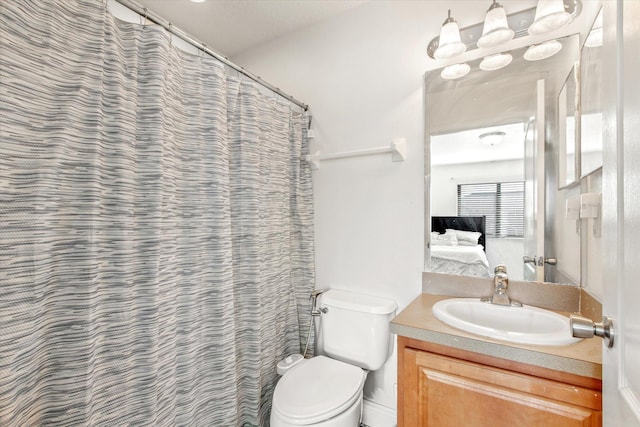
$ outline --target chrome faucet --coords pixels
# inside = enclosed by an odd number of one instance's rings
[[[505,265],[497,265],[494,270],[494,294],[490,297],[482,298],[483,301],[488,301],[494,304],[506,306],[523,306],[520,302],[511,299],[508,294],[508,289],[509,281]]]

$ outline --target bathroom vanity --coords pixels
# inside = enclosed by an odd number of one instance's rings
[[[602,426],[602,357],[600,340],[585,340],[566,346],[519,345],[485,338],[456,329],[442,323],[433,316],[431,308],[437,302],[448,297],[422,293],[391,322],[391,330],[398,335],[398,426],[416,427],[421,426]]]

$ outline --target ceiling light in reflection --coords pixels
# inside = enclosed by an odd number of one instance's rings
[[[504,139],[506,133],[502,131],[493,131],[495,132],[490,132],[479,135],[479,138],[482,143],[489,146],[494,146],[500,144]]]
[[[505,67],[511,63],[513,58],[511,54],[507,53],[501,53],[497,54],[491,55],[484,57],[479,66],[480,69],[486,71],[491,71],[500,69]]]
[[[457,64],[448,66],[442,69],[441,76],[444,79],[450,80],[457,79],[463,77],[468,74],[470,70],[470,66],[465,63]]]
[[[527,50],[524,55],[524,59],[528,61],[534,61],[546,59],[556,54],[562,49],[562,45],[559,41],[555,40],[551,40],[540,44],[530,46]]]
[[[598,47],[603,45],[603,22],[602,9],[598,15],[588,36],[585,42],[586,46],[591,48],[594,47]]]

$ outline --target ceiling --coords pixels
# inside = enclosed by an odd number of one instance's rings
[[[195,3],[189,0],[137,0],[139,4],[154,12],[224,56],[232,57],[244,51],[277,38],[283,35],[314,24],[367,3],[370,0],[210,0],[200,3]]]
[[[438,135],[431,137],[431,166],[440,166],[457,164],[478,163],[506,160],[524,160],[524,148],[526,123],[514,123],[500,126],[494,126]],[[495,131],[501,131],[505,133],[504,139],[500,144],[493,146],[488,146],[480,142],[479,135]]]

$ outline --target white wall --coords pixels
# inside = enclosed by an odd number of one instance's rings
[[[560,280],[565,280],[575,284],[579,284],[598,300],[602,302],[603,292],[603,252],[600,219],[586,219],[572,220],[566,218],[566,204],[568,199],[575,199],[579,200],[582,193],[602,193],[602,171],[601,169],[581,179],[578,185],[556,191],[555,202],[552,210],[548,211],[547,215],[554,225],[551,234],[553,238],[553,253],[547,254],[557,259],[557,269]],[[557,149],[553,155],[557,156]]]

